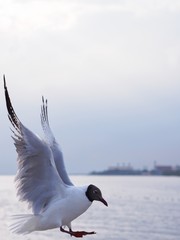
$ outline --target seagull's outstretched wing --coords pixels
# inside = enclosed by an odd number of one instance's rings
[[[23,125],[18,118],[12,106],[11,102],[6,85],[5,78],[4,76],[4,88],[5,92],[6,104],[8,112],[8,116],[15,130],[13,131],[14,135],[13,137],[16,150],[18,154],[18,171],[16,177],[17,187],[19,198],[23,201],[27,201],[35,214],[41,213],[48,205],[51,201],[53,199],[57,197],[63,197],[66,187],[59,175],[56,168],[54,161],[52,152],[47,143],[42,140],[32,132]]]
[[[45,136],[46,141],[47,141],[52,151],[56,167],[59,174],[61,178],[66,185],[73,185],[67,173],[64,162],[63,157],[62,151],[61,150],[51,130],[49,123],[48,116],[47,101],[48,100],[44,101],[44,98],[42,98],[41,115],[41,122],[42,126]]]

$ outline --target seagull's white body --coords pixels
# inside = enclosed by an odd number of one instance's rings
[[[42,99],[41,116],[41,123],[46,137],[42,139],[36,135],[22,124],[15,112],[11,103],[4,76],[4,84],[6,103],[8,112],[8,116],[15,130],[13,138],[18,156],[17,162],[18,164],[18,169],[16,177],[17,189],[17,193],[21,201],[26,201],[32,210],[32,214],[23,214],[15,216],[16,222],[10,226],[11,230],[17,233],[24,234],[34,231],[40,231],[60,227],[60,230],[76,237],[81,237],[88,234],[94,234],[94,232],[73,232],[71,228],[71,222],[87,210],[90,206],[93,200],[102,201],[107,207],[107,202],[102,197],[101,191],[96,186],[92,185],[81,187],[76,187],[71,181],[66,171],[63,158],[62,152],[50,128],[47,109],[47,100]],[[62,226],[67,226],[70,231],[63,230]]]
[[[69,225],[72,221],[83,213],[90,207],[91,203],[87,198],[85,195],[85,190],[86,192],[87,187],[69,187],[67,190],[67,194],[65,198],[59,199],[55,199],[51,204],[43,213],[41,218],[40,219],[42,225],[40,227],[48,229],[51,228],[55,228],[61,226],[71,226]],[[51,219],[51,223],[49,223],[49,219]]]
[[[14,229],[14,232],[19,233],[29,233],[33,231],[41,231],[49,229],[57,228],[60,226],[66,226],[71,227],[71,222],[83,213],[90,207],[91,203],[86,197],[85,194],[87,187],[72,187],[74,186],[67,188],[67,193],[65,197],[60,199],[58,198],[53,200],[50,204],[48,208],[44,210],[41,214],[35,215],[20,215],[19,218],[20,220],[22,216],[24,223],[23,225],[21,221],[21,225]]]

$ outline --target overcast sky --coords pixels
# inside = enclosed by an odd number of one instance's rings
[[[52,129],[63,150],[66,166],[69,173],[79,173],[105,169],[111,165],[131,163],[135,168],[142,167],[152,168],[155,160],[158,164],[180,165],[180,26],[180,0],[158,0],[154,1],[142,0],[88,0],[61,0],[0,0],[0,71],[1,77],[5,72],[8,87],[13,104],[18,116],[26,126],[43,137],[40,122],[40,107],[42,94],[49,99],[49,116]],[[0,173],[7,174],[14,174],[16,170],[16,154],[11,136],[10,125],[7,117],[3,92],[3,84],[1,80],[0,109],[1,120],[0,125]]]

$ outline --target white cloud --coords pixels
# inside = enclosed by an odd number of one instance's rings
[[[68,5],[61,1],[26,1],[28,2],[22,1],[2,1],[0,11],[0,27],[1,31],[6,32],[13,34],[21,34],[28,35],[35,31],[48,29],[52,31],[64,30],[68,29],[73,26],[76,22],[76,12],[74,9],[76,5],[72,3]]]
[[[169,0],[164,1],[160,0],[156,1],[140,1],[138,0],[134,1],[130,0],[126,1],[108,1],[104,2],[96,1],[45,1],[41,0],[33,1],[20,1],[10,0],[4,1],[0,0],[0,31],[7,32],[14,34],[22,34],[26,36],[26,34],[32,34],[32,32],[40,30],[59,31],[68,30],[78,23],[77,22],[82,15],[106,12],[115,12],[120,14],[124,12],[128,13],[133,14],[140,17],[147,17],[151,15],[158,14],[162,12],[180,12],[180,4],[178,0],[168,1]]]

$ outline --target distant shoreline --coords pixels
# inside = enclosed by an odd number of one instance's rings
[[[151,170],[152,171],[144,170],[121,170],[115,169],[113,170],[109,169],[111,170],[98,171],[94,171],[89,174],[91,175],[108,176],[180,176],[180,170],[163,171],[159,171],[155,169]]]

